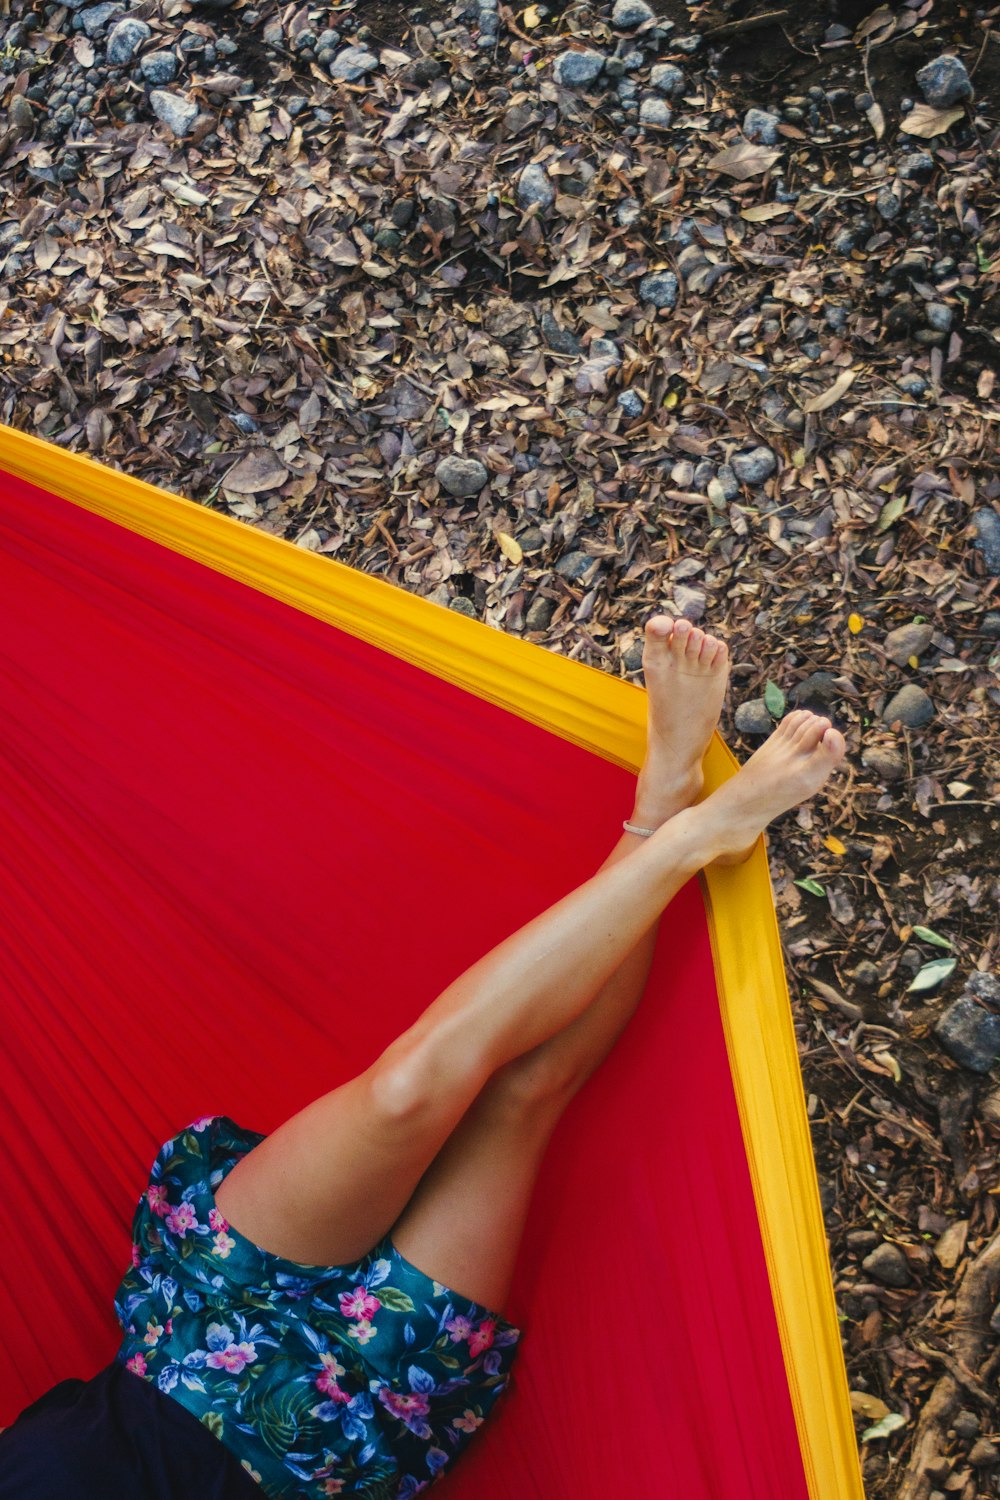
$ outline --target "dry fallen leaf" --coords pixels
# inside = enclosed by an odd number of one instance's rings
[[[945,132],[966,113],[962,107],[938,109],[926,104],[918,104],[901,122],[900,129],[910,135],[925,138],[929,138]]]
[[[511,535],[501,531],[496,533],[497,540],[505,556],[514,564],[520,564],[523,558],[523,551],[521,546]]]
[[[964,1252],[969,1228],[969,1219],[953,1221],[938,1239],[934,1246],[934,1253],[940,1264],[947,1269],[953,1268]]]
[[[864,1417],[878,1420],[889,1414],[890,1409],[883,1401],[867,1392],[852,1390],[850,1394],[850,1402],[852,1410],[855,1414]]]
[[[876,139],[881,140],[885,132],[885,119],[884,114],[880,106],[877,102],[873,102],[871,106],[866,110],[866,115],[873,129]]]
[[[706,162],[706,170],[722,172],[741,181],[768,170],[781,155],[781,151],[745,142],[741,142],[716,154]]]
[[[241,494],[252,494],[276,488],[287,478],[288,470],[271,448],[258,448],[245,455],[224,477],[222,483],[225,489]]]
[[[857,369],[850,369],[842,372],[832,386],[818,396],[806,402],[802,409],[806,413],[816,413],[825,410],[834,404],[844,395],[859,373]]]
[[[750,222],[763,222],[774,218],[788,215],[791,210],[790,205],[772,202],[754,205],[742,211],[741,218]]]

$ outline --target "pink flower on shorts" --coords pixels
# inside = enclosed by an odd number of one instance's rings
[[[169,1213],[171,1207],[167,1201],[167,1188],[163,1185],[150,1185],[146,1192],[147,1201],[152,1212],[158,1216],[163,1217]]]
[[[349,1330],[349,1336],[355,1339],[359,1344],[364,1345],[376,1336],[377,1330],[367,1318],[359,1318]]]
[[[456,1316],[444,1325],[450,1336],[452,1342],[458,1343],[470,1337],[473,1331],[473,1322],[465,1316]]]
[[[257,1358],[255,1345],[251,1342],[236,1343],[232,1331],[225,1324],[213,1323],[208,1325],[206,1342],[210,1351],[206,1359],[206,1364],[209,1368],[223,1369],[230,1373],[239,1374],[245,1366]]]
[[[228,1231],[230,1226],[221,1213],[217,1208],[213,1207],[209,1212],[208,1218],[210,1226],[213,1231]]]
[[[370,1319],[382,1305],[379,1299],[368,1292],[366,1288],[360,1286],[352,1293],[341,1293],[339,1299],[341,1312],[344,1316],[365,1320]]]
[[[132,1249],[132,1265],[137,1270],[141,1263],[141,1254],[137,1245],[133,1244]]]
[[[147,1330],[144,1336],[144,1341],[150,1345],[154,1345],[158,1340],[165,1330],[163,1325],[159,1325],[154,1319],[147,1322]]]
[[[480,1323],[479,1328],[472,1333],[469,1339],[470,1352],[474,1358],[491,1347],[494,1341],[496,1324],[494,1319],[485,1319]]]
[[[343,1491],[345,1480],[337,1478],[329,1478],[324,1481],[322,1492],[324,1496],[334,1496],[338,1495]]]
[[[146,1361],[141,1353],[137,1353],[127,1361],[126,1368],[135,1374],[141,1376],[145,1375],[147,1367]]]
[[[475,1432],[485,1419],[468,1407],[462,1415],[453,1419],[452,1426],[461,1431],[468,1433]]]
[[[183,1238],[188,1230],[197,1226],[197,1217],[193,1208],[190,1203],[183,1203],[169,1210],[166,1217],[166,1226],[173,1233]]]
[[[189,1128],[198,1133],[203,1132],[212,1122],[217,1117],[209,1115],[200,1118],[191,1124]]]
[[[395,1391],[388,1387],[384,1387],[379,1390],[379,1399],[390,1412],[408,1425],[416,1418],[426,1416],[430,1409],[430,1403],[425,1395],[417,1393],[403,1394]]]

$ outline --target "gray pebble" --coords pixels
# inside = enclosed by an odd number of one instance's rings
[[[670,125],[672,117],[671,110],[662,99],[650,97],[641,102],[639,112],[639,124],[664,128]]]
[[[529,163],[522,172],[517,185],[516,194],[519,203],[524,207],[530,207],[536,204],[547,207],[553,203],[556,195],[555,190],[543,166],[538,163]]]
[[[853,971],[852,978],[857,986],[867,991],[873,991],[878,987],[881,977],[877,968],[870,960],[861,960]],[[876,1242],[873,1235],[872,1246]]]
[[[160,49],[146,54],[141,58],[139,66],[142,77],[151,84],[160,85],[172,82],[178,74],[178,60],[172,52]]]
[[[876,210],[884,220],[889,221],[895,220],[901,212],[901,202],[897,195],[888,187],[884,186],[877,192],[875,202]]]
[[[992,611],[987,613],[984,617],[980,628],[983,634],[989,638],[996,639],[1000,638],[1000,612]]]
[[[616,0],[611,15],[611,24],[619,30],[633,29],[654,18],[654,12],[644,0]]]
[[[673,308],[676,304],[679,288],[677,276],[670,271],[659,271],[647,275],[639,282],[639,300],[652,303],[656,308]]]
[[[908,374],[900,377],[898,384],[901,390],[906,394],[915,398],[923,397],[928,389],[927,382],[920,376],[916,374]]]
[[[774,145],[779,143],[781,139],[779,132],[780,118],[772,113],[751,107],[745,114],[742,127],[744,135],[751,141],[767,145]]]
[[[973,545],[983,556],[987,571],[993,577],[1000,576],[1000,517],[991,507],[983,507],[975,512],[972,519],[977,534]]]
[[[93,39],[97,37],[104,31],[109,20],[124,8],[122,4],[118,3],[114,0],[106,0],[106,2],[79,11],[75,20],[80,22],[79,29],[83,29],[88,38]]]
[[[823,671],[817,671],[809,675],[790,690],[788,699],[796,706],[822,713],[828,709],[829,705],[840,697],[840,692],[835,683],[833,674]]]
[[[983,971],[975,971],[968,979],[965,986],[965,992],[970,994],[982,1001],[996,1011],[1000,1011],[1000,979],[994,974]]]
[[[917,72],[916,81],[927,103],[936,108],[944,108],[973,98],[972,84],[963,62],[952,54],[943,54],[928,63]]]
[[[684,86],[684,74],[676,65],[669,63],[653,65],[650,74],[650,82],[651,86],[669,97],[678,93]]]
[[[620,204],[615,215],[616,221],[620,227],[629,227],[640,219],[642,212],[642,207],[638,199],[628,197]]]
[[[565,555],[556,563],[555,570],[559,575],[573,581],[580,579],[591,567],[597,559],[582,551],[574,551]]]
[[[849,1249],[858,1252],[874,1250],[879,1241],[879,1237],[877,1232],[869,1230],[855,1230],[847,1233],[846,1242]]]
[[[590,50],[563,52],[555,61],[553,73],[556,83],[563,87],[572,88],[586,87],[596,79],[604,67],[607,59],[604,54]]]
[[[740,492],[740,484],[731,465],[725,463],[720,465],[715,477],[721,487],[724,499],[728,502],[737,498]]]
[[[946,304],[938,302],[931,302],[926,305],[925,314],[931,329],[944,333],[948,332],[952,325],[954,316],[952,307]]]
[[[127,65],[131,63],[136,53],[142,45],[152,34],[151,28],[144,22],[127,16],[117,23],[110,31],[107,42],[106,58],[108,63],[114,65]]]
[[[616,403],[629,418],[636,418],[641,416],[645,408],[645,404],[641,396],[636,392],[630,389],[622,392],[618,395]]]
[[[935,162],[933,156],[928,151],[922,150],[910,153],[902,157],[898,165],[898,175],[904,180],[923,180],[930,177],[935,169]]]
[[[917,728],[924,726],[934,717],[935,711],[932,701],[926,692],[914,683],[908,683],[893,695],[883,709],[882,718],[886,724],[892,724],[898,720],[908,727]]]
[[[457,497],[469,497],[478,495],[488,481],[489,475],[485,466],[478,460],[449,455],[440,461],[434,471],[435,477],[448,494]]]
[[[473,619],[479,619],[479,613],[471,600],[463,595],[458,595],[450,600],[448,607],[454,612],[459,613]]]
[[[150,105],[155,115],[178,137],[182,137],[190,132],[199,112],[197,104],[183,96],[160,89],[153,89],[150,94]]]
[[[862,1261],[862,1267],[868,1274],[884,1284],[893,1287],[904,1287],[910,1284],[911,1276],[907,1259],[903,1253],[897,1246],[883,1242]]]
[[[774,722],[762,698],[743,702],[737,709],[735,715],[735,727],[739,733],[764,737],[770,734],[774,727]]]
[[[1000,1461],[1000,1452],[995,1445],[986,1438],[979,1438],[973,1445],[969,1453],[969,1464],[975,1468],[992,1468]]]
[[[348,47],[336,55],[329,68],[331,77],[344,79],[346,81],[357,81],[366,73],[375,69],[378,65],[378,58],[364,47]]]
[[[862,764],[873,771],[883,782],[890,783],[900,780],[906,775],[906,765],[899,753],[889,747],[871,746],[862,752]]]
[[[979,1419],[974,1413],[966,1409],[961,1409],[950,1424],[955,1429],[956,1435],[964,1439],[972,1439],[978,1434],[980,1427]]]
[[[886,636],[884,644],[887,655],[899,667],[906,666],[911,656],[920,656],[930,645],[933,635],[933,627],[929,624],[910,623],[892,631]]]
[[[582,353],[582,346],[580,340],[572,331],[563,328],[557,323],[550,310],[546,309],[542,314],[540,320],[540,326],[543,337],[550,348],[557,352],[572,355],[576,355]]]
[[[932,1030],[946,1052],[963,1066],[976,1073],[985,1074],[1000,1056],[1000,1017],[986,1010],[971,995],[962,995],[948,1007]]]
[[[777,469],[777,457],[768,446],[760,445],[744,452],[735,454],[730,458],[730,464],[737,479],[742,483],[753,485],[761,484]]]
[[[555,609],[555,601],[537,593],[528,609],[525,619],[526,629],[530,631],[541,631],[548,628]]]

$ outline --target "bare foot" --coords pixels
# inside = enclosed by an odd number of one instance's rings
[[[831,725],[829,719],[798,709],[787,716],[733,778],[729,779],[691,813],[699,818],[699,834],[707,839],[710,863],[733,864],[742,861],[766,826],[783,812],[810,798],[820,789],[843,759],[847,747],[843,735]]]
[[[697,798],[703,788],[702,760],[720,715],[729,675],[728,650],[725,643],[691,625],[690,621],[657,614],[646,625],[643,664],[648,703],[647,755],[639,777],[632,821],[644,827],[656,827]]]

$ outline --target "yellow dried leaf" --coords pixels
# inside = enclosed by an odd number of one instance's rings
[[[849,617],[848,622],[848,626],[851,633],[855,635],[861,631],[865,623],[864,619],[856,613],[852,613]]]
[[[846,847],[836,836],[830,835],[823,842],[826,848],[836,855],[841,856],[847,853]]]
[[[915,106],[911,113],[904,118],[900,128],[909,135],[929,138],[943,133],[965,115],[963,107],[955,107],[939,109],[927,104],[922,103]]]
[[[876,1061],[889,1069],[896,1083],[902,1082],[902,1071],[899,1064],[895,1058],[890,1052],[883,1050],[873,1051],[873,1057]]]
[[[855,1414],[866,1418],[879,1419],[889,1414],[890,1410],[886,1404],[878,1398],[866,1392],[851,1390],[850,1395],[850,1402],[852,1410]]]
[[[827,409],[842,397],[856,378],[858,370],[843,370],[831,387],[818,396],[805,403],[801,410],[806,413],[816,413]]]
[[[911,655],[908,659],[908,664],[913,668],[919,668],[919,660],[917,656]]]
[[[501,549],[506,557],[514,564],[519,564],[523,557],[523,550],[519,543],[507,533],[497,532],[496,536]]]
[[[791,210],[790,205],[773,202],[769,202],[751,206],[741,212],[741,218],[750,222],[763,222],[781,216],[787,216]]]
[[[529,30],[536,28],[541,22],[541,18],[536,7],[532,5],[525,10],[522,15],[522,23],[525,28]]]
[[[955,781],[946,785],[947,789],[956,799],[960,799],[973,790],[972,786],[960,781]]]

